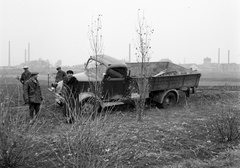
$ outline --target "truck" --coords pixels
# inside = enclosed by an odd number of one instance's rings
[[[107,55],[99,55],[95,56],[90,56],[90,57],[85,65],[85,71],[73,75],[80,81],[78,86],[81,91],[79,95],[79,102],[81,110],[87,109],[84,113],[90,112],[97,108],[98,109],[104,108],[110,106],[125,104],[131,102],[140,98],[139,79],[143,78],[138,74],[141,63],[126,63]],[[186,96],[196,92],[195,91],[198,86],[201,74],[195,71],[180,66],[170,62],[148,62],[143,66],[147,66],[148,70],[147,76],[145,78],[147,81],[146,91],[144,94],[144,98],[158,103],[164,108],[175,105],[179,100],[179,91],[185,92]],[[60,81],[50,90],[54,92],[56,102],[61,106],[64,102],[64,98],[61,93],[63,86],[63,81]]]

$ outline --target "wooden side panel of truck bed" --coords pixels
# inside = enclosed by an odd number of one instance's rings
[[[196,87],[198,86],[201,74],[199,73],[195,73],[197,74],[187,74],[181,75],[165,76],[153,77],[149,78],[149,92],[154,91],[164,90],[171,89],[178,89],[192,87]]]

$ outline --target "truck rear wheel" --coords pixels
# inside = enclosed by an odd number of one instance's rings
[[[177,99],[176,95],[172,92],[168,92],[170,93],[167,93],[164,97],[162,104],[161,103],[162,108],[167,108],[176,104],[177,100]]]

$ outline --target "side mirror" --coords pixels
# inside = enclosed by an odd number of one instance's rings
[[[86,65],[87,67],[87,63],[85,61],[84,66],[85,71],[87,69]]]

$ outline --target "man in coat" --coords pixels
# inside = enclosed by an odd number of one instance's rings
[[[23,67],[24,71],[21,75],[20,80],[20,82],[24,85],[25,82],[30,78],[31,74],[31,73],[28,69],[30,68],[27,66],[25,66]]]
[[[65,72],[62,70],[60,66],[56,66],[58,67],[56,68],[58,72],[57,73],[55,79],[55,83],[57,83],[62,80],[67,76]]]
[[[40,86],[38,80],[37,81],[38,75],[38,73],[36,72],[32,72],[31,75],[30,79],[25,82],[24,87],[24,94],[26,102],[29,104],[29,111],[30,123],[34,123],[33,122],[38,113],[39,112],[41,103],[43,99]]]
[[[30,78],[31,74],[31,73],[28,69],[30,68],[27,66],[25,66],[23,67],[24,71],[21,75],[20,79],[19,79],[22,84],[23,84],[23,89],[24,87],[24,85],[26,81]],[[27,101],[26,103],[24,93],[23,91],[23,96],[24,104],[27,104]]]
[[[78,112],[79,104],[79,97],[80,89],[78,83],[79,83],[78,80],[72,75],[74,74],[72,70],[68,70],[67,72],[67,76],[63,81],[63,89],[62,94],[63,92],[63,97],[65,98],[65,102],[63,108],[63,114],[66,118],[67,116],[67,122],[69,123],[73,122],[74,118],[74,114],[75,116]]]

